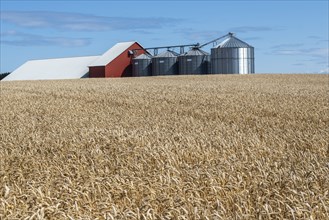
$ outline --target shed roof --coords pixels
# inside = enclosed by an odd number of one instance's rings
[[[185,53],[184,56],[195,56],[204,55],[208,55],[210,54],[204,51],[199,48],[192,48],[192,49]]]
[[[168,50],[166,51],[165,51],[161,53],[154,57],[177,57],[179,54],[173,51]]]
[[[22,65],[6,77],[2,81],[25,80],[37,80],[60,79],[76,79],[84,77],[89,71],[88,66],[91,63],[96,60],[100,56],[90,56],[86,57],[80,57],[64,58],[54,59],[34,60],[28,61]]]
[[[134,60],[143,59],[150,59],[153,57],[151,55],[145,54],[141,54],[133,59],[136,59]]]
[[[126,50],[136,42],[132,41],[134,42],[123,42],[115,44],[113,47],[108,50],[102,55],[88,66],[104,66],[111,62],[112,61]]]
[[[218,48],[251,48],[252,46],[241,40],[233,36],[231,36],[229,37],[220,43],[217,47]]]

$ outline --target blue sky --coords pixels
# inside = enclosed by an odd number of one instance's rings
[[[237,37],[255,47],[255,57],[256,73],[313,73],[328,72],[328,56],[329,50],[328,31],[328,0],[294,1],[158,1],[107,1],[49,0],[29,1],[1,0],[1,13],[0,72],[12,71],[28,60],[64,57],[99,55],[118,42],[136,40],[145,47],[163,46],[180,44],[203,43],[207,42],[223,35],[230,31],[235,33]],[[210,52],[210,47],[205,47],[206,51]]]

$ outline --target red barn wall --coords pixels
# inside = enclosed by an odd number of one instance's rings
[[[105,77],[118,77],[131,76],[132,72],[132,68],[131,61],[133,57],[133,56],[129,54],[128,50],[140,49],[144,49],[137,43],[132,44],[130,47],[117,57],[111,62],[105,66]],[[146,52],[143,50],[137,50],[135,56],[137,56]]]
[[[89,77],[92,78],[100,78],[100,77],[104,78],[105,76],[105,66],[91,66],[93,67],[89,67]]]

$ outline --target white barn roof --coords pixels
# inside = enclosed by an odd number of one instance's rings
[[[105,66],[116,58],[124,52],[136,42],[132,41],[133,42],[122,42],[116,44],[102,55],[98,56],[79,57],[65,58],[52,59],[38,60],[32,60],[25,63],[3,79],[3,81],[24,80],[40,80],[63,79],[76,79],[81,78],[86,76],[89,71],[89,67],[96,66]]]
[[[122,42],[116,44],[102,55],[92,63],[88,66],[104,66],[111,62],[112,61],[126,50],[136,42]]]
[[[24,80],[39,80],[62,79],[78,79],[84,77],[89,71],[88,66],[100,56],[89,56],[87,57],[82,57],[62,58],[56,59],[36,60],[32,60],[25,63],[3,79],[3,81]]]

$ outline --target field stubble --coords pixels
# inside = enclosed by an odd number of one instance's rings
[[[1,82],[0,187],[0,219],[302,219],[329,219],[329,154],[328,135],[329,113],[328,108],[329,80],[328,75],[250,75],[210,76],[188,76],[110,79],[89,79],[58,81]]]

